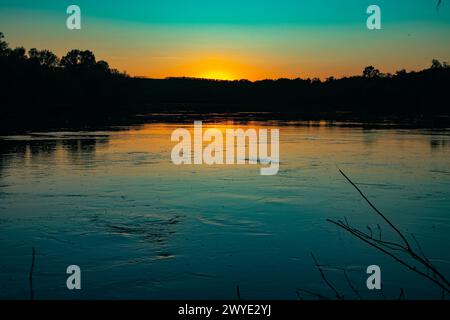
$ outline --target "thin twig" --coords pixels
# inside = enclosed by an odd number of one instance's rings
[[[342,300],[345,298],[341,295],[340,295],[336,288],[329,282],[324,273],[323,270],[316,259],[313,253],[311,253],[311,256],[314,261],[316,266],[320,273],[322,278],[327,285],[335,294],[338,299]]]
[[[296,290],[296,294],[299,299],[300,300],[304,300],[304,299],[300,294],[298,290]]]
[[[339,171],[346,179],[360,194],[376,213],[386,221],[391,227],[400,237],[403,241],[405,243],[406,247],[396,244],[390,243],[390,246],[396,246],[397,250],[402,250],[406,253],[412,258],[424,266],[427,270],[427,271],[431,270],[434,278],[433,282],[438,283],[448,292],[450,291],[450,283],[444,275],[438,271],[436,267],[432,264],[430,262],[426,257],[424,258],[415,252],[410,245],[406,238],[400,230],[383,214],[375,207],[365,195],[358,187],[342,170],[338,168]],[[388,246],[386,242],[381,241],[377,241],[371,237],[361,232],[351,228],[346,219],[346,225],[340,222],[341,226],[360,238],[369,238],[364,241],[370,243],[375,242],[389,248],[389,249],[393,250],[394,248]],[[423,272],[419,272],[415,267],[409,265],[405,262],[391,254],[391,256],[396,258],[399,261],[401,261],[411,269],[418,273],[427,277],[427,278],[432,279],[429,275],[425,275]],[[375,245],[379,249],[379,247]]]
[[[352,229],[352,231],[367,239],[378,243],[379,244],[392,250],[404,251],[408,250],[403,246],[392,242],[380,240],[375,239],[367,234],[357,229],[351,227],[348,223],[344,224],[341,220],[338,220],[339,223],[346,226],[347,228]]]
[[[387,300],[387,298],[384,292],[384,287],[385,286],[381,285],[381,289],[380,292],[384,300]]]
[[[298,287],[296,292],[299,297],[300,297],[299,292],[297,291],[303,292],[312,296],[314,296],[321,300],[330,300],[330,299],[326,297],[319,293],[314,292],[309,290],[299,288]]]
[[[405,295],[403,287],[402,289],[401,287],[400,292],[399,299],[397,300],[404,300],[405,299]]]
[[[361,300],[363,300],[362,297],[359,292],[354,286],[351,281],[345,269],[343,270],[344,274],[344,275],[348,284],[357,297]]]
[[[440,282],[427,274],[419,270],[415,267],[410,265],[406,262],[396,256],[385,249],[381,247],[376,243],[370,241],[366,239],[357,233],[356,233],[350,228],[346,226],[341,223],[328,219],[327,220],[327,221],[340,227],[349,232],[361,240],[373,247],[384,253],[392,258],[409,269],[428,279],[433,282],[447,292],[450,292],[450,289]]]
[[[394,224],[382,213],[378,210],[364,194],[354,182],[340,169],[338,169],[339,171],[346,179],[360,194],[363,198],[378,215],[390,225],[393,230],[395,230],[404,242],[407,248],[409,249],[411,248],[406,238]]]
[[[374,239],[373,238],[373,233],[371,228],[368,224],[367,228],[370,232],[370,238]]]
[[[415,234],[411,234],[411,235],[415,242],[423,258],[428,262],[430,262],[428,258],[426,256],[420,244],[417,239],[414,235]]]
[[[33,246],[32,251],[32,260],[29,275],[30,296],[30,300],[34,300],[33,280],[33,276],[35,261],[35,249]]]

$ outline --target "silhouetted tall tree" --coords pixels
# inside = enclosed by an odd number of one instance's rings
[[[434,69],[441,69],[443,67],[442,63],[438,60],[437,59],[433,59],[432,62],[431,68]]]
[[[8,43],[3,40],[4,39],[4,35],[1,31],[0,34],[0,55],[2,55],[6,54],[6,50],[7,51],[9,47],[8,48]]]
[[[26,53],[26,49],[23,47],[17,47],[9,51],[9,56],[19,61],[23,61],[27,59]]]
[[[381,74],[379,70],[372,66],[369,66],[365,68],[363,72],[363,77],[368,78],[376,78],[381,76]]]
[[[75,68],[88,68],[96,66],[96,60],[95,56],[91,51],[87,50],[83,51],[74,49],[68,52],[61,60],[61,66],[68,69]]]
[[[35,63],[43,67],[52,68],[56,68],[59,64],[59,60],[57,56],[48,50],[38,50],[35,48],[33,48],[29,50],[28,54],[30,62]]]
[[[102,60],[101,60],[96,63],[96,71],[104,73],[109,73],[111,71],[109,65],[106,61]]]

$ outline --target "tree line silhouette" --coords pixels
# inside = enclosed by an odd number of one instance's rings
[[[430,67],[421,71],[400,70],[394,74],[385,74],[372,66],[365,67],[361,75],[337,79],[331,77],[323,81],[319,79],[286,79],[251,81],[246,80],[226,81],[190,78],[152,79],[133,77],[111,68],[105,60],[97,61],[94,53],[88,50],[72,50],[60,59],[49,50],[27,49],[22,47],[12,48],[4,41],[4,35],[0,33],[0,73],[2,94],[1,98],[0,119],[1,125],[27,126],[31,123],[53,122],[62,126],[73,122],[99,122],[118,121],[144,113],[190,111],[204,114],[222,112],[275,112],[278,117],[301,118],[324,118],[372,120],[393,117],[415,121],[422,119],[430,119],[450,122],[450,110],[448,106],[448,90],[450,82],[450,66],[433,59]]]

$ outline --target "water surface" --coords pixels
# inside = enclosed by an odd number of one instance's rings
[[[385,295],[395,299],[403,287],[407,298],[440,298],[442,292],[403,267],[327,222],[326,218],[345,219],[362,229],[380,224],[386,238],[397,239],[338,172],[338,167],[344,170],[383,212],[387,215],[408,235],[414,234],[429,258],[446,274],[450,276],[450,132],[413,129],[367,129],[326,124],[321,122],[289,124],[270,122],[235,123],[228,121],[208,125],[220,128],[280,128],[281,171],[275,176],[260,176],[259,166],[249,165],[212,166],[196,165],[175,166],[171,162],[171,132],[180,126],[190,128],[192,124],[155,123],[101,131],[67,131],[39,132],[0,137],[0,298],[26,299],[30,296],[28,279],[32,247],[36,247],[36,261],[33,279],[36,299],[58,298],[67,299],[133,298],[146,299],[236,299],[237,284],[244,299],[298,299],[297,288],[321,293],[332,298],[333,294],[322,280],[311,258],[311,251],[326,267],[326,274],[347,298],[356,298],[342,274],[344,269],[365,298],[381,298],[380,293],[369,292],[365,286],[367,265],[377,264],[381,267]],[[66,290],[66,267],[74,263],[82,268],[82,291]]]

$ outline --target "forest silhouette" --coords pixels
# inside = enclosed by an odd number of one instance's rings
[[[204,114],[242,112],[268,112],[273,117],[295,119],[326,119],[372,121],[391,119],[414,123],[426,122],[431,126],[449,123],[448,90],[450,83],[450,66],[433,59],[430,67],[421,71],[400,70],[393,74],[385,74],[372,66],[365,67],[361,75],[336,79],[332,77],[325,80],[315,79],[284,79],[253,81],[243,80],[229,81],[189,78],[152,79],[133,77],[112,68],[103,60],[97,61],[93,51],[72,50],[60,58],[48,50],[26,49],[22,47],[10,48],[0,32],[0,58],[1,96],[0,123],[2,127],[27,128],[33,125],[50,123],[61,126],[77,123],[116,123],[143,114],[183,111]]]

